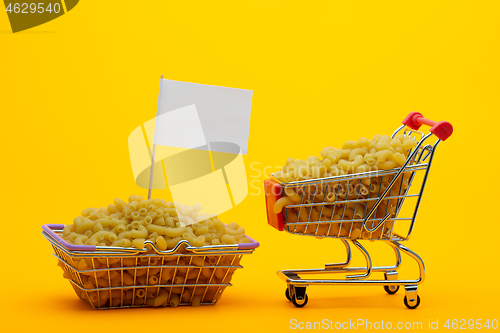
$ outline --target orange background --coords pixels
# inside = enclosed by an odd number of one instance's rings
[[[57,20],[24,32],[11,34],[6,13],[0,13],[0,108],[2,112],[2,190],[0,196],[3,228],[0,324],[5,331],[58,331],[87,332],[97,329],[124,331],[183,330],[288,331],[291,318],[301,321],[363,319],[394,322],[421,321],[426,328],[429,320],[498,318],[499,274],[497,250],[498,162],[496,124],[499,120],[499,3],[495,1],[394,1],[376,2],[222,1],[86,1]],[[254,93],[246,174],[258,189],[266,177],[251,168],[252,162],[261,172],[265,166],[281,166],[289,155],[300,159],[319,152],[322,147],[377,133],[391,133],[409,111],[418,110],[431,119],[451,121],[455,128],[454,136],[439,146],[412,239],[406,244],[423,257],[429,275],[418,291],[423,301],[416,311],[407,310],[402,303],[403,291],[391,297],[378,287],[309,287],[309,305],[297,310],[284,297],[285,284],[274,275],[278,269],[322,267],[324,263],[343,260],[343,247],[338,240],[323,240],[280,233],[267,226],[263,195],[251,186],[249,198],[221,218],[226,222],[235,221],[245,226],[247,233],[262,243],[260,249],[243,260],[244,269],[237,272],[230,287],[216,306],[95,311],[77,298],[68,282],[63,279],[47,242],[42,238],[40,226],[45,223],[69,223],[85,207],[109,205],[114,197],[126,198],[131,194],[148,194],[134,184],[127,148],[128,133],[155,114],[160,73],[175,80],[251,89]],[[392,260],[391,252],[383,249],[383,244],[368,244],[377,262]],[[412,263],[402,270],[410,276],[416,272]],[[153,196],[167,198],[167,191],[156,191]]]

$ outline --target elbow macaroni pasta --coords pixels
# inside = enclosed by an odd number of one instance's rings
[[[345,222],[350,221],[362,221],[373,207],[378,198],[387,188],[392,180],[387,176],[380,176],[374,175],[354,181],[330,181],[329,185],[301,185],[285,187],[281,198],[277,200],[273,208],[276,214],[283,213],[286,220],[290,222],[312,222],[307,225],[290,225],[294,232],[321,235],[336,235],[342,237],[372,239],[378,237],[392,227],[393,222],[389,220],[384,223],[385,228],[380,228],[371,233],[365,230],[361,222]],[[401,167],[406,163],[410,152],[419,143],[414,139],[401,134],[392,139],[386,135],[375,135],[373,139],[361,138],[357,141],[347,141],[339,149],[332,147],[325,147],[320,153],[320,157],[312,156],[304,160],[288,158],[283,168],[274,174],[275,178],[285,183],[360,173],[381,170],[388,170]],[[384,199],[370,217],[380,219],[387,215],[394,216],[396,212],[397,199]],[[389,196],[396,196],[408,188],[408,179],[402,174],[396,181],[391,189]],[[323,203],[327,205],[311,205],[299,207],[287,207],[293,205],[309,204]],[[378,223],[371,222],[366,225],[370,228],[375,227]],[[346,203],[345,200],[356,200],[358,204]],[[323,221],[333,223],[317,223]],[[336,204],[337,200],[344,202]]]
[[[320,156],[324,159],[314,156],[310,156],[306,161],[291,158],[287,159],[285,166],[274,175],[281,181],[288,182],[335,176],[341,174],[354,174],[357,168],[364,165],[362,171],[372,171],[380,169],[378,163],[393,161],[399,166],[403,165],[408,155],[409,151],[417,145],[415,139],[400,135],[393,139],[387,136],[375,135],[373,139],[361,138],[357,141],[347,141],[340,150],[333,147],[327,147],[322,150]],[[290,189],[287,195],[294,202],[300,202],[300,196],[292,194]]]
[[[227,227],[214,215],[200,213],[202,207],[198,203],[192,207],[159,199],[144,200],[141,196],[129,196],[128,204],[119,198],[114,200],[114,204],[99,209],[95,208],[88,208],[83,210],[81,215],[74,219],[73,224],[66,225],[63,231],[62,238],[70,244],[124,247],[134,247],[143,250],[146,241],[152,242],[158,250],[163,251],[172,249],[182,240],[187,240],[192,246],[201,247],[208,245],[247,243],[252,242],[244,235],[245,230],[236,223],[232,223]],[[285,199],[284,205],[291,201]]]

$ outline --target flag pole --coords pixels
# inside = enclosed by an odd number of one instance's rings
[[[154,136],[153,138],[153,147],[151,160],[150,175],[149,185],[148,192],[148,199],[151,199],[152,188],[154,172],[155,156],[156,146],[154,142]],[[164,77],[164,75],[161,75],[159,92],[157,110],[157,117],[159,112],[161,97],[161,90],[162,80]],[[156,131],[156,125],[155,127],[155,133]]]

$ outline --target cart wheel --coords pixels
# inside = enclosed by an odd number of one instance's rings
[[[288,301],[291,301],[292,299],[290,296],[289,288],[287,286],[286,292],[285,290],[285,295]]]
[[[294,306],[299,308],[304,307],[307,303],[308,301],[308,297],[306,293],[305,296],[305,297],[303,301],[301,302],[303,303],[298,303],[298,300],[297,302],[296,297],[292,298],[292,302]]]
[[[404,303],[406,307],[410,309],[414,309],[418,307],[420,304],[420,298],[418,294],[417,296],[416,303],[413,305],[409,305],[406,295],[404,298]]]
[[[399,288],[399,286],[392,285],[390,286],[384,286],[384,289],[388,294],[393,295],[391,294],[396,294],[398,292]]]

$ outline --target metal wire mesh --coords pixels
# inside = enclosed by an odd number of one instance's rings
[[[411,233],[428,171],[431,163],[434,146],[429,145],[421,146],[426,137],[420,132],[408,131],[403,134],[416,139],[419,144],[409,153],[408,162],[404,167],[388,170],[383,170],[352,174],[321,179],[314,179],[284,183],[276,179],[282,186],[282,196],[292,195],[300,197],[300,201],[284,207],[282,212],[283,216],[284,230],[294,234],[347,239],[384,240],[407,240]],[[404,210],[402,206],[406,202]]]
[[[157,253],[147,254],[133,254],[111,255],[104,253],[88,254],[74,253],[64,248],[44,234],[51,243],[54,250],[54,255],[58,260],[58,264],[64,271],[63,276],[69,279],[77,295],[88,303],[95,309],[102,309],[155,306],[202,305],[215,304],[220,298],[224,290],[231,285],[231,280],[236,270],[242,267],[240,263],[242,256],[253,252],[253,250],[230,250],[205,251],[200,254],[182,247],[167,255],[161,255]]]

